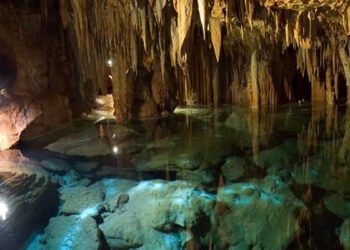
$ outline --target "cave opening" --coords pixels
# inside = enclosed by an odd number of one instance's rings
[[[303,74],[299,71],[297,71],[294,76],[293,79],[293,85],[292,83],[294,96],[294,101],[311,101],[311,83],[307,74]]]

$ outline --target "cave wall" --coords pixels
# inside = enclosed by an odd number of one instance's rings
[[[66,56],[63,30],[60,25],[60,17],[57,11],[59,1],[1,1],[0,6],[0,92],[0,150],[8,148],[19,140],[21,133],[25,130],[26,136],[35,136],[43,132],[61,125],[71,120],[72,116],[69,103],[70,65]]]

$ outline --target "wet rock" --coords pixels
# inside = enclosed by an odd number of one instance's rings
[[[8,212],[4,221],[0,217],[0,245],[2,249],[19,249],[29,235],[39,229],[35,225],[39,226],[57,212],[58,202],[58,193],[56,188],[52,183],[46,172],[41,168],[39,164],[32,162],[25,158],[17,151],[10,152],[2,152],[0,155],[0,180],[1,184],[0,193],[0,201],[4,203],[8,208]]]
[[[128,202],[124,204],[122,208],[117,208],[115,212],[106,218],[104,223],[100,227],[104,234],[109,245],[113,249],[117,249],[123,244],[128,244],[128,247],[143,247],[146,249],[172,249],[183,248],[188,240],[202,233],[208,227],[210,227],[210,212],[214,204],[212,197],[188,183],[180,181],[173,182],[155,181],[147,181],[140,183],[126,193],[129,197]],[[122,227],[118,225],[126,225]]]
[[[341,243],[345,250],[350,250],[350,219],[346,219],[348,220],[345,220],[341,227],[340,231],[340,235],[339,238]]]
[[[61,194],[60,198],[62,202],[61,213],[66,214],[82,214],[87,211],[93,211],[94,215],[98,214],[98,211],[103,207],[103,203],[105,195],[103,191],[103,187],[98,183],[96,183],[87,187],[83,186],[79,186],[70,188],[65,188],[60,191]]]
[[[45,234],[43,236],[41,240],[41,244],[36,247],[36,250],[42,249],[51,250],[64,249],[85,250],[95,250],[100,249],[100,242],[99,233],[96,222],[94,219],[88,216],[86,217],[73,216],[60,216],[51,218],[48,226],[45,230]]]
[[[41,162],[41,165],[46,169],[53,172],[60,172],[69,171],[71,168],[70,164],[67,162],[61,159],[55,158],[51,158],[53,159],[48,159]]]
[[[334,193],[323,198],[326,208],[333,213],[342,218],[350,217],[350,201],[344,199],[340,194],[336,194]]]

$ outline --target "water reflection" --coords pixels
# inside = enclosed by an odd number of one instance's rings
[[[313,106],[303,105],[284,106],[277,109],[265,108],[258,110],[239,108],[208,109],[204,108],[179,109],[177,114],[165,118],[132,123],[127,126],[118,125],[105,121],[95,124],[88,122],[79,122],[58,137],[54,136],[47,147],[37,142],[23,146],[16,156],[2,155],[1,176],[4,184],[0,189],[0,196],[6,194],[6,199],[27,202],[28,190],[41,190],[35,192],[37,199],[47,198],[49,190],[54,205],[49,215],[40,218],[36,226],[14,212],[9,212],[7,220],[26,228],[26,237],[44,227],[29,245],[30,249],[57,249],[59,242],[68,241],[67,247],[81,249],[108,249],[107,245],[116,249],[132,249],[141,247],[159,249],[339,249],[349,243],[348,219],[350,215],[349,155],[350,145],[350,111],[342,107]],[[24,238],[13,233],[17,242],[23,242]],[[85,241],[87,237],[95,242],[87,241],[79,247],[78,242]],[[14,181],[14,176],[20,177],[21,185]],[[19,210],[28,209],[33,217],[35,213],[27,206]],[[88,234],[81,228],[89,228]]]

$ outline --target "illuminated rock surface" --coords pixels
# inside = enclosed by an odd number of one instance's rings
[[[8,102],[0,99],[0,151],[10,148],[14,144],[19,140],[21,132],[38,116],[40,115],[41,111],[40,107],[38,105],[29,102],[21,104],[17,103],[13,101]]]
[[[42,245],[33,246],[34,249],[40,250],[49,249],[47,250],[67,249],[78,250],[82,249],[93,250],[99,249],[100,245],[99,238],[99,234],[98,230],[97,225],[94,219],[90,217],[80,218],[82,217],[71,215],[73,216],[60,216],[51,218],[48,226],[45,230],[45,236],[41,239]]]

